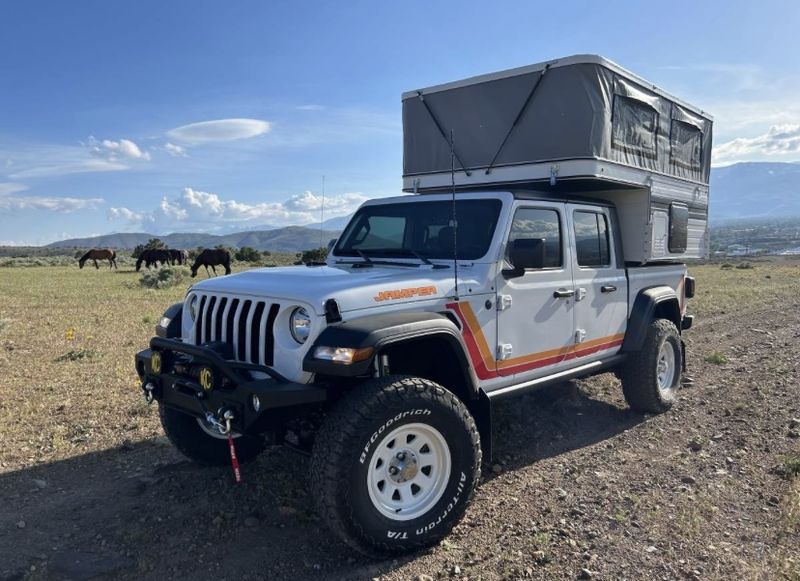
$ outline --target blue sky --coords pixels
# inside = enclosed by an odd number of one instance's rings
[[[10,0],[0,3],[0,243],[40,244],[63,238],[121,231],[227,231],[317,221],[322,181],[326,175],[326,218],[349,213],[365,198],[397,194],[401,185],[401,139],[400,94],[405,90],[576,53],[600,53],[715,115],[715,164],[747,160],[794,161],[800,159],[800,27],[800,2],[531,2],[277,2],[143,1],[130,2]]]

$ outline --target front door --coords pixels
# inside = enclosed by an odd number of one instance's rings
[[[519,276],[499,275],[497,281],[497,329],[498,339],[495,357],[496,372],[502,376],[519,376],[520,381],[555,372],[569,365],[568,359],[573,350],[575,334],[574,309],[574,287],[572,277],[572,252],[568,234],[568,219],[564,203],[532,201],[517,201],[508,237],[506,261],[512,244],[519,239],[532,239],[538,252],[544,251],[544,258],[538,258],[541,267],[529,269]]]

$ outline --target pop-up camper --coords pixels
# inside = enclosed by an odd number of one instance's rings
[[[620,218],[626,263],[681,260],[704,257],[708,251],[707,221],[712,129],[712,118],[707,113],[672,96],[603,57],[579,55],[403,93],[404,162],[404,191],[421,193],[450,191],[453,180],[457,190],[530,189],[566,196],[599,199],[614,203]]]

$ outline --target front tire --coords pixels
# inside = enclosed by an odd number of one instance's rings
[[[631,408],[639,412],[662,413],[671,408],[677,396],[677,392],[681,382],[682,362],[683,358],[681,338],[676,327],[671,321],[656,318],[649,326],[642,349],[637,353],[630,354],[619,374],[626,400]]]
[[[463,516],[479,479],[481,460],[480,440],[474,420],[464,405],[454,394],[432,381],[413,377],[390,376],[366,382],[341,401],[330,415],[317,435],[311,461],[311,487],[320,515],[334,533],[354,549],[369,555],[381,555],[405,552],[434,544],[441,540]]]
[[[163,405],[159,405],[159,415],[164,430],[168,438],[177,449],[186,457],[199,464],[209,466],[219,466],[230,464],[231,460],[227,436],[212,435],[210,427],[205,429],[201,424],[202,420]],[[237,457],[240,462],[245,463],[253,460],[264,450],[265,444],[263,437],[234,434],[235,445]]]

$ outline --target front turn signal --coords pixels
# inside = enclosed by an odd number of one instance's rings
[[[374,352],[374,348],[370,347],[362,348],[348,348],[338,347],[318,346],[314,352],[314,359],[328,361],[339,364],[347,365],[366,360],[370,358]]]

